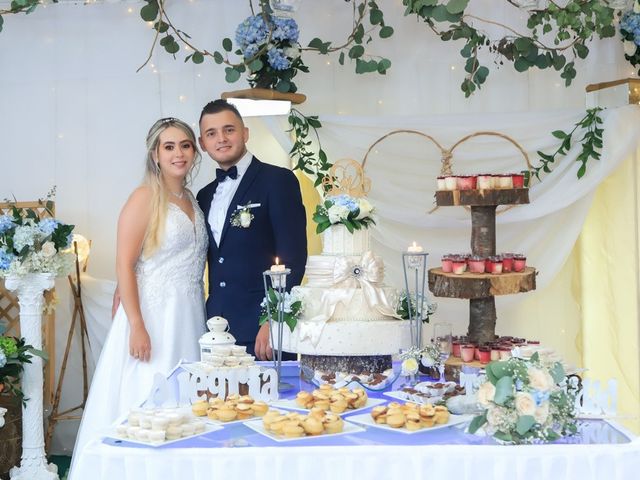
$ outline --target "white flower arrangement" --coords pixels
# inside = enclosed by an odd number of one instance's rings
[[[486,366],[487,381],[481,385],[477,393],[479,405],[485,409],[482,414],[474,418],[469,427],[469,433],[475,433],[480,427],[501,442],[517,444],[549,442],[577,432],[575,402],[577,390],[568,383],[561,362],[556,362],[551,365],[543,365],[536,352],[529,360],[511,357],[508,361],[492,362]]]
[[[293,333],[297,322],[303,311],[303,303],[301,298],[294,292],[284,292],[282,300],[284,313],[283,320]],[[259,319],[259,326],[269,321],[269,312],[275,322],[278,320],[278,311],[280,300],[280,293],[269,287],[268,294],[268,299],[266,296],[261,303],[261,313]]]
[[[68,274],[74,269],[75,255],[70,249],[72,238],[73,225],[66,225],[53,218],[40,219],[34,210],[27,208],[18,208],[14,204],[11,208],[11,214],[0,215],[0,276],[17,275],[24,275],[32,273],[52,273],[60,277]]]
[[[375,224],[373,217],[374,208],[366,198],[362,197],[352,197],[345,194],[328,197],[323,203],[317,206],[312,219],[318,224],[315,232],[321,233],[332,225],[343,223],[351,233],[362,228],[368,228],[371,224]]]

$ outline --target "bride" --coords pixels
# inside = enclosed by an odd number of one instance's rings
[[[174,118],[157,120],[147,135],[146,171],[143,184],[132,193],[122,210],[118,223],[116,263],[118,285],[121,301],[97,365],[73,454],[74,464],[89,440],[95,439],[119,417],[144,401],[149,395],[155,372],[166,374],[182,359],[199,360],[198,338],[205,332],[205,312],[202,280],[208,242],[204,217],[186,183],[191,172],[200,159],[193,130],[186,123]]]

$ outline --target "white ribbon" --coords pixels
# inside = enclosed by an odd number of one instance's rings
[[[384,263],[381,257],[374,255],[371,251],[367,251],[362,256],[359,262],[353,262],[347,257],[339,257],[336,261],[334,265],[333,279],[335,288],[356,288],[359,286],[363,291],[365,299],[370,308],[374,309],[383,315],[389,316],[400,319],[390,304],[380,285],[384,277]]]

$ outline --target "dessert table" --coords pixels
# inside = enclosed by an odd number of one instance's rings
[[[283,442],[273,440],[258,433],[241,423],[226,425],[223,429],[168,445],[150,448],[119,440],[97,437],[86,448],[81,458],[76,459],[72,480],[121,479],[125,480],[156,479],[233,480],[285,478],[296,479],[368,478],[405,480],[409,478],[502,479],[506,480],[539,478],[562,479],[634,479],[640,469],[640,439],[613,422],[593,419],[580,421],[580,435],[550,445],[498,446],[492,438],[466,434],[463,425],[409,434],[369,427],[357,433],[334,436],[304,438]],[[299,389],[311,390],[315,387],[300,381],[295,364],[286,366],[283,371],[286,380],[295,385],[296,389],[281,394],[281,398],[292,398]],[[383,392],[368,392],[370,397],[380,397]]]

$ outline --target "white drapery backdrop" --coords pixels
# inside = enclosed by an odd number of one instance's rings
[[[146,58],[154,32],[139,19],[140,1],[109,4],[52,4],[27,16],[7,16],[0,37],[0,92],[0,138],[4,147],[0,160],[0,196],[29,201],[41,197],[53,185],[57,185],[57,216],[94,241],[88,273],[97,278],[114,280],[115,227],[120,207],[142,177],[145,133],[159,116],[177,116],[196,126],[200,107],[224,91],[246,87],[246,83],[225,84],[223,68],[209,61],[198,67],[157,50],[141,73],[134,72]],[[621,42],[616,38],[591,44],[590,58],[575,64],[579,74],[570,88],[565,88],[557,72],[532,70],[522,75],[507,65],[492,71],[487,83],[475,96],[466,100],[459,89],[464,63],[458,52],[461,44],[440,42],[421,21],[404,17],[401,0],[380,0],[386,22],[396,29],[391,40],[372,42],[372,53],[390,58],[394,64],[386,75],[356,76],[351,66],[340,67],[335,59],[311,55],[304,57],[312,73],[296,77],[299,88],[309,99],[299,108],[307,114],[321,114],[321,140],[331,160],[348,157],[360,160],[371,142],[396,128],[412,128],[433,135],[447,147],[467,133],[491,128],[513,136],[532,156],[536,149],[554,147],[551,129],[569,129],[582,113],[585,84],[632,76],[633,68],[623,59]],[[366,170],[373,180],[372,199],[378,208],[379,226],[373,233],[376,251],[386,258],[389,284],[400,285],[398,252],[416,239],[430,251],[432,266],[441,252],[468,250],[470,223],[467,212],[458,208],[441,209],[428,216],[440,158],[436,149],[419,137],[397,135],[380,144],[370,156]],[[498,249],[523,251],[540,270],[539,284],[541,289],[560,267],[567,250],[548,252],[536,241],[547,236],[575,239],[595,185],[624,153],[607,151],[608,161],[593,162],[587,178],[571,183],[575,173],[574,151],[531,195],[534,203],[498,215]],[[248,2],[233,0],[196,0],[169,4],[169,13],[197,44],[213,51],[249,13]],[[301,43],[306,44],[316,35],[340,44],[351,28],[350,6],[342,0],[304,1],[296,18],[301,27]],[[487,137],[472,140],[455,151],[454,171],[519,170],[525,165],[512,145]],[[288,148],[282,134],[284,119],[250,120],[250,149],[265,160],[286,165]],[[473,0],[472,11],[517,27],[525,23],[525,14],[502,1]],[[92,292],[99,292],[100,315],[89,320],[93,346],[97,347],[108,323],[109,284],[87,284],[85,302],[92,303]],[[57,362],[59,367],[69,322],[67,281],[58,281],[60,301],[57,313]],[[441,300],[436,320],[452,320],[458,332],[464,328],[468,314],[466,301]],[[80,390],[80,364],[75,353],[65,383],[62,408],[77,404]],[[53,451],[69,451],[77,426],[65,421],[57,426]],[[515,315],[518,296],[498,300],[499,323]],[[621,139],[636,119],[632,113],[617,113],[616,131]],[[213,164],[206,158],[192,188],[196,190],[212,178]],[[540,231],[526,227],[535,211],[554,212]],[[571,331],[565,343],[554,347],[571,346]],[[499,33],[501,27],[489,26],[487,31]]]

